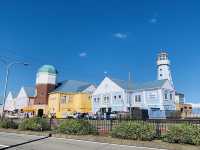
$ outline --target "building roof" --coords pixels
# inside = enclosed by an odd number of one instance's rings
[[[57,74],[57,71],[54,66],[50,65],[43,65],[43,66],[39,68],[38,72],[43,72],[53,74]]]
[[[30,97],[34,97],[35,95],[35,88],[33,87],[23,87],[25,91],[29,98]]]
[[[158,80],[150,81],[143,83],[136,83],[134,86],[134,90],[146,89],[161,88],[164,84],[165,82],[166,84],[167,79],[163,79],[165,80]]]
[[[55,90],[51,92],[73,92],[71,93],[76,92],[81,92],[83,91],[90,86],[94,84],[92,84],[87,82],[74,80],[68,80],[64,81],[58,84]]]
[[[161,88],[167,80],[158,80],[152,81],[141,83],[134,83],[131,81],[127,82],[129,81],[120,80],[118,79],[114,79],[110,78],[111,80],[124,89],[133,90],[139,90],[148,89]]]

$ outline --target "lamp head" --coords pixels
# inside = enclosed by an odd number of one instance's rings
[[[28,66],[30,64],[28,63],[23,63],[24,66]]]

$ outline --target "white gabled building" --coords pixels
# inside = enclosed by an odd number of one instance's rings
[[[92,103],[93,107],[93,113],[100,112],[110,112],[117,111],[121,112],[123,111],[128,112],[132,108],[138,107],[142,109],[147,109],[151,118],[165,118],[168,114],[166,113],[175,110],[175,91],[171,75],[170,66],[170,62],[168,58],[168,52],[162,52],[158,54],[157,61],[157,80],[143,83],[139,84],[128,81],[119,80],[106,77],[104,79],[97,88],[93,95],[93,99]]]
[[[127,97],[126,90],[122,87],[109,78],[107,77],[105,77],[103,81],[100,84],[95,91],[92,96],[92,107],[94,114],[102,109],[108,109],[106,110],[107,112],[109,108],[112,111],[125,111],[127,110],[126,105],[126,101]]]
[[[19,110],[20,110],[29,106],[29,105],[33,105],[35,96],[35,89],[31,87],[22,87],[20,90],[20,91],[15,100],[16,104],[16,109]]]
[[[29,106],[33,105],[35,94],[35,89],[31,87],[22,87],[17,95],[13,95],[13,93],[11,92],[9,92],[6,98],[5,105],[5,110],[8,111],[21,110]]]
[[[4,110],[7,111],[14,111],[16,109],[15,100],[15,94],[14,96],[12,92],[9,92],[6,98],[5,102],[5,106]]]
[[[96,113],[100,111],[105,112],[109,112],[107,111],[114,112],[112,111],[123,112],[128,112],[131,106],[131,108],[133,108],[138,107],[142,109],[148,109],[150,117],[155,117],[156,118],[165,116],[167,111],[175,110],[175,91],[173,87],[168,80],[159,80],[138,84],[134,84],[131,82],[109,78],[110,77],[105,77],[104,79],[97,88],[92,97],[93,97],[92,106],[93,104],[93,113]]]

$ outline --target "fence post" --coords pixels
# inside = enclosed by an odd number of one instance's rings
[[[119,116],[119,120],[120,124],[121,122],[122,117],[121,119],[121,113]]]
[[[50,129],[52,128],[52,116],[49,121]]]
[[[156,121],[156,136],[159,137],[161,136],[160,124],[159,121]]]
[[[112,131],[113,125],[113,119],[111,117],[110,124],[110,131]]]

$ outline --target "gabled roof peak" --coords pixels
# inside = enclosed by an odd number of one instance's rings
[[[28,97],[35,97],[35,88],[30,86],[23,86],[22,88],[24,89]]]

